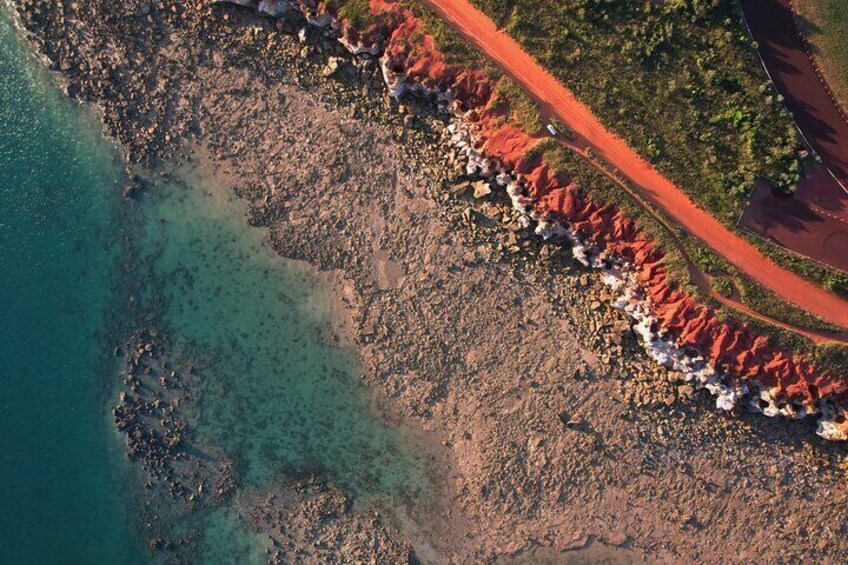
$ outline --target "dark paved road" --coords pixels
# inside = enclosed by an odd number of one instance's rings
[[[742,225],[794,251],[848,272],[848,142],[848,123],[817,71],[817,67],[808,55],[807,46],[798,28],[789,0],[739,0],[752,37],[757,41],[760,55],[778,91],[784,96],[785,102],[806,140],[821,157],[829,175],[823,172],[802,183],[795,197],[790,199],[781,198],[759,188],[742,218]]]
[[[759,52],[777,88],[784,97],[787,106],[794,116],[799,127],[807,140],[821,157],[825,164],[844,187],[848,187],[848,124],[817,73],[816,67],[808,56],[803,38],[797,28],[789,0],[739,0],[752,35],[759,45]]]

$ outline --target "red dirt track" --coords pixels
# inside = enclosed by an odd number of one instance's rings
[[[731,263],[752,278],[788,301],[827,321],[848,330],[848,302],[780,267],[760,253],[755,247],[731,232],[708,213],[700,209],[676,186],[654,169],[621,139],[604,127],[586,106],[577,101],[573,94],[546,71],[510,37],[497,29],[494,23],[467,0],[424,0],[467,40],[485,54],[538,101],[544,114],[556,116],[573,132],[576,144],[589,147],[596,156],[618,170],[648,200]]]

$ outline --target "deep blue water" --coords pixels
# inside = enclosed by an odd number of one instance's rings
[[[116,244],[111,238],[114,210],[120,197],[118,168],[91,115],[64,99],[41,67],[30,56],[0,8],[0,431],[0,563],[137,563],[147,555],[140,548],[122,490],[127,477],[105,402],[103,325],[113,273]]]

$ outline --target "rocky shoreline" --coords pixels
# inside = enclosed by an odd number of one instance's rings
[[[450,116],[451,144],[465,156],[467,172],[488,179],[491,187],[505,189],[521,224],[545,240],[559,238],[581,264],[602,271],[605,283],[615,295],[614,304],[636,321],[634,328],[650,358],[685,375],[686,380],[715,394],[717,407],[729,411],[739,403],[766,415],[798,419],[813,415],[818,418],[818,435],[836,441],[846,440],[846,394],[848,387],[844,376],[821,371],[799,354],[770,347],[766,338],[730,321],[720,320],[714,311],[680,289],[670,277],[660,248],[617,208],[596,202],[569,170],[557,167],[543,150],[545,141],[513,123],[497,91],[503,79],[491,78],[492,70],[467,64],[451,64],[424,23],[424,18],[402,3],[384,4],[377,0],[366,3],[372,19],[356,24],[342,16],[352,4],[337,8],[311,2],[261,2],[256,9],[278,13],[287,9],[305,13],[307,20],[339,32],[339,41],[352,52],[377,54],[390,95],[397,97],[408,91],[437,99],[442,112]],[[236,3],[253,5],[246,0]]]
[[[601,280],[558,247],[537,239],[515,216],[509,194],[466,174],[466,161],[450,148],[438,107],[423,100],[385,100],[382,71],[374,61],[350,56],[342,46],[295,17],[270,21],[246,9],[198,2],[107,2],[78,0],[59,9],[55,3],[20,1],[25,25],[38,48],[67,79],[67,93],[100,105],[108,133],[124,146],[130,162],[152,166],[181,154],[185,139],[200,141],[215,167],[251,205],[251,223],[269,227],[276,250],[333,272],[338,295],[347,302],[350,332],[366,368],[365,379],[391,415],[441,437],[447,456],[438,464],[446,479],[444,498],[414,510],[403,528],[388,527],[349,505],[344,494],[320,478],[298,478],[278,494],[235,494],[257,502],[243,512],[257,530],[273,531],[276,549],[268,559],[287,559],[314,550],[314,559],[408,561],[411,552],[424,562],[476,562],[515,558],[541,547],[564,552],[595,542],[641,550],[652,560],[728,561],[785,556],[835,563],[844,552],[844,519],[836,509],[844,502],[843,451],[808,438],[805,429],[786,429],[742,415],[736,420],[698,408],[707,403],[680,374],[655,365],[644,356],[625,316],[608,305],[614,297]],[[141,403],[134,394],[130,379],[118,425],[127,418],[125,410],[150,409],[156,384],[144,385],[150,396]],[[353,540],[380,539],[378,544],[321,545],[323,536],[341,534]],[[128,342],[129,363],[149,342],[139,334]],[[328,514],[334,516],[327,531],[316,530]],[[280,521],[302,525],[280,532]],[[178,61],[196,64],[189,73]],[[825,503],[812,507],[809,495]]]
[[[113,408],[116,428],[126,437],[128,459],[139,462],[149,478],[145,488],[152,488],[155,482],[163,484],[170,496],[193,506],[201,505],[208,494],[213,501],[226,498],[235,488],[233,464],[217,454],[214,458],[205,454],[199,458],[191,437],[186,416],[179,407],[186,406],[195,410],[203,378],[197,375],[191,362],[185,367],[176,367],[168,357],[167,350],[155,327],[134,333],[123,348],[122,383],[126,389],[119,392],[119,404]],[[217,466],[209,467],[211,461],[221,461]]]

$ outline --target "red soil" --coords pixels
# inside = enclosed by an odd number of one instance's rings
[[[594,115],[511,38],[497,29],[494,23],[467,0],[424,0],[459,32],[527,90],[541,105],[545,112],[558,117],[575,135],[577,141],[591,148],[594,154],[615,168],[637,188],[642,195],[736,267],[761,284],[786,300],[829,322],[848,329],[848,302],[780,267],[760,253],[754,246],[732,233],[708,213],[700,209],[677,187],[653,168],[620,138],[604,128]]]
[[[721,321],[713,310],[698,303],[694,297],[678,289],[669,278],[661,250],[639,230],[638,225],[614,207],[598,204],[561,172],[556,174],[544,158],[529,156],[529,151],[541,141],[506,120],[504,107],[492,95],[496,84],[480,71],[448,63],[432,38],[423,32],[421,22],[399,4],[385,0],[371,0],[372,15],[380,16],[374,26],[384,33],[386,64],[396,72],[405,74],[407,80],[453,92],[471,111],[468,117],[478,124],[486,153],[522,175],[541,210],[570,224],[584,240],[590,241],[605,254],[621,256],[636,266],[638,279],[649,296],[654,315],[679,344],[696,350],[730,378],[756,383],[759,387],[776,390],[779,398],[810,404],[827,395],[839,407],[848,407],[848,382],[842,377],[817,371],[805,358],[769,346],[765,337],[753,334],[746,326]],[[566,105],[561,115],[568,125],[587,140],[609,141],[611,148],[605,155],[633,178],[662,181],[663,190],[647,191],[657,197],[669,191],[670,202],[680,204],[684,212],[682,218],[693,222],[702,231],[718,225],[718,240],[726,231],[707,215],[693,206],[674,186],[658,175],[619,140],[601,128],[585,108],[559,92],[560,87],[537,66],[538,78],[532,71],[532,64],[519,58],[518,62],[535,80],[542,93]],[[848,324],[848,316],[841,313],[848,305],[775,266],[745,243],[727,232],[729,245],[739,242],[741,249],[728,254],[738,260],[753,257],[755,264],[781,280],[786,278],[788,287],[796,292],[812,292],[798,297],[812,298],[817,308],[831,306],[836,310],[826,317]],[[433,0],[451,7],[461,4],[462,0]],[[493,27],[485,33],[495,33],[490,39],[501,41]],[[363,35],[372,36],[374,30],[368,30]]]
[[[486,152],[525,176],[539,207],[559,219],[569,222],[582,237],[609,253],[623,257],[637,266],[638,278],[651,299],[654,313],[666,329],[676,336],[678,344],[689,346],[703,355],[717,368],[742,380],[751,380],[767,388],[777,387],[785,396],[806,403],[814,402],[823,395],[846,396],[848,385],[843,378],[821,373],[802,357],[768,347],[766,338],[754,334],[744,326],[720,321],[713,310],[698,303],[694,297],[677,289],[668,276],[662,254],[654,243],[641,234],[636,224],[614,207],[600,205],[593,201],[568,179],[554,176],[546,163],[528,161],[527,149],[538,142],[517,128],[499,122],[498,116],[487,116],[484,110],[481,120]]]

